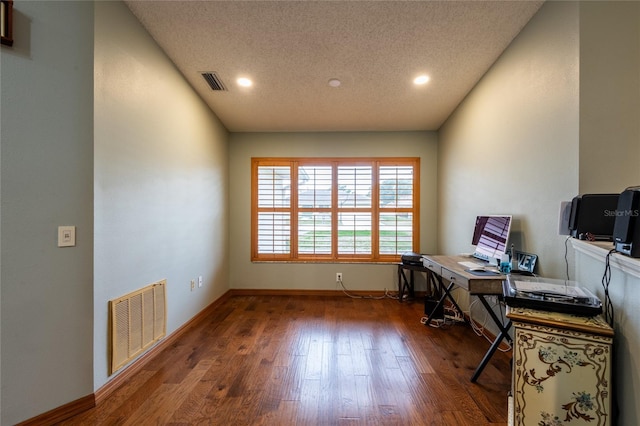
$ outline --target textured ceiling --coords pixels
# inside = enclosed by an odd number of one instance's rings
[[[137,1],[125,0],[126,4],[194,88],[230,131],[356,131],[437,130],[441,125],[541,6],[543,1],[186,1]],[[216,72],[226,86],[226,91],[213,92],[200,73],[209,71]],[[423,86],[414,86],[412,79],[422,73],[430,75],[431,81]],[[249,88],[238,87],[236,79],[241,76],[250,77],[255,84]],[[331,78],[341,79],[342,85],[336,88],[327,85]]]

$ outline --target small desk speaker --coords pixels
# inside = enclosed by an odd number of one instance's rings
[[[572,237],[585,240],[599,240],[612,241],[613,232],[616,216],[619,194],[585,194],[585,195],[574,197],[571,204],[571,212],[569,222],[569,227]]]
[[[616,251],[635,258],[640,257],[640,225],[639,221],[640,211],[640,186],[628,188],[620,194],[619,200],[615,214],[615,220],[613,234],[613,238]]]

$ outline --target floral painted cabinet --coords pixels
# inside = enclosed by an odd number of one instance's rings
[[[601,317],[583,317],[567,314],[508,307],[507,316],[512,320],[514,328],[513,373],[513,424],[520,426],[538,426],[611,425],[611,357],[613,330]]]

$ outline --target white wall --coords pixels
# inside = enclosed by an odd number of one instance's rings
[[[479,214],[513,214],[515,219],[512,237],[516,249],[539,254],[539,272],[547,276],[564,276],[564,237],[557,235],[558,210],[561,201],[570,199],[577,194],[578,186],[579,67],[578,2],[549,2],[542,7],[439,131],[439,249],[445,254],[468,253],[475,216]]]
[[[230,232],[230,284],[232,288],[243,289],[336,290],[335,272],[343,272],[345,286],[350,290],[397,290],[396,266],[390,265],[305,263],[254,263],[250,262],[251,184],[250,162],[252,157],[330,157],[338,155],[342,157],[421,157],[420,186],[421,207],[420,216],[421,223],[420,252],[434,253],[436,246],[436,210],[437,138],[435,132],[369,132],[329,133],[232,133],[230,140],[230,213],[232,218]]]
[[[615,391],[612,396],[619,411],[619,418],[617,424],[623,426],[640,424],[640,407],[638,403],[640,388],[640,357],[638,353],[640,346],[640,259],[625,258],[622,254],[615,254],[610,257],[611,273],[609,291],[614,310],[614,329],[615,333],[612,359],[613,387]],[[608,249],[600,248],[599,250],[592,245],[581,241],[572,241],[576,249],[575,279],[583,285],[589,288],[604,302],[604,293],[602,281],[605,270],[605,260]],[[604,248],[604,243],[598,245]]]
[[[1,220],[2,234],[0,239],[1,277],[1,343],[2,392],[0,424],[11,425],[93,393],[93,349],[92,344],[93,276],[93,2],[65,1],[14,2],[14,47],[2,46],[0,53],[1,79]],[[57,248],[57,229],[58,225],[76,225],[77,245],[69,248]]]
[[[108,363],[108,301],[162,279],[167,279],[168,335],[228,290],[227,228],[228,172],[227,132],[122,2],[95,2],[95,185],[94,388],[98,389],[107,381]],[[190,280],[203,276],[204,286],[191,292]]]

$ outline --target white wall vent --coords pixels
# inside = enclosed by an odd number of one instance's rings
[[[162,280],[109,302],[110,349],[111,349],[110,375],[119,369],[151,346],[166,335],[166,280]]]

